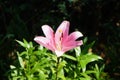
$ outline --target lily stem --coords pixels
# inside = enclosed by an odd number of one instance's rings
[[[56,64],[57,62],[56,67],[56,79],[54,80],[58,80],[58,71],[59,73],[58,68],[60,60],[60,57],[57,57],[57,61]]]

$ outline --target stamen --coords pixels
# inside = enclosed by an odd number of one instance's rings
[[[63,30],[59,29],[59,33],[62,33],[62,31]]]
[[[60,38],[56,45],[57,50],[60,51],[62,50],[62,45],[61,44],[63,36],[63,33],[61,29],[59,29],[59,31],[60,35],[61,33]]]
[[[61,41],[60,40],[56,46],[58,51],[61,51],[61,47],[62,49],[61,45]]]

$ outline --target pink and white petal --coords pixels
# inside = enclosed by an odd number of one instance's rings
[[[70,41],[62,44],[62,49],[63,51],[67,51],[72,49],[76,47],[77,45],[76,46],[76,41]]]
[[[60,40],[61,37],[63,37],[63,39],[67,37],[69,33],[69,27],[70,23],[67,21],[63,21],[60,25],[56,31],[55,35],[55,39],[56,41]]]
[[[42,29],[45,35],[48,39],[52,39],[54,37],[54,33],[53,29],[49,26],[48,25],[44,25],[43,24]]]
[[[66,52],[78,46],[74,45],[72,46],[67,46],[63,48],[63,51]]]
[[[67,42],[62,45],[62,50],[65,52],[70,50],[76,47],[83,45],[83,44],[82,40],[78,41],[71,41]]]
[[[70,40],[74,40],[78,39],[78,38],[83,36],[83,34],[81,32],[77,31],[72,33],[68,36],[67,40],[69,41]]]
[[[62,47],[67,46],[71,46],[76,45],[76,41],[68,41],[64,43],[62,43]]]
[[[64,53],[65,52],[56,50],[55,53],[57,56],[58,57],[62,56]]]
[[[38,36],[34,38],[34,42],[35,41],[39,44],[45,47],[50,50],[55,51],[53,47],[52,48],[52,44],[51,44],[49,39],[46,38],[41,36]]]
[[[54,39],[50,39],[50,43],[52,48],[55,50],[56,48],[55,39],[53,38]]]
[[[83,45],[83,41],[81,39],[80,41],[76,41],[76,45],[79,46]]]

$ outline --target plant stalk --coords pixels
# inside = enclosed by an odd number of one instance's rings
[[[60,57],[57,57],[57,61],[56,64],[57,62],[56,67],[56,79],[54,80],[58,80],[58,68],[60,61]]]

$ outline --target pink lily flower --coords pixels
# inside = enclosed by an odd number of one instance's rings
[[[54,52],[55,52],[55,53],[57,56],[58,57],[62,56],[64,53],[74,48],[82,45],[83,44],[82,40],[76,41],[77,38],[78,40],[78,38],[83,36],[81,32],[77,31],[74,32],[69,35],[69,29],[70,23],[67,21],[63,21],[58,28],[55,33],[54,33],[53,29],[49,26],[47,25],[43,25],[42,28],[43,32],[45,35],[45,37],[41,36],[37,36],[33,39],[39,44],[40,44],[46,48]]]

